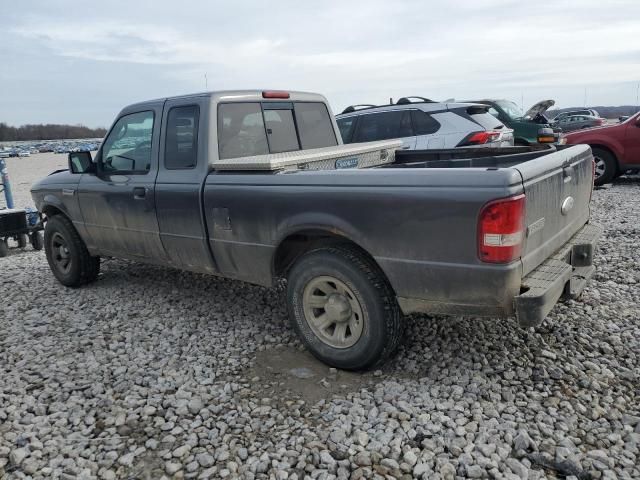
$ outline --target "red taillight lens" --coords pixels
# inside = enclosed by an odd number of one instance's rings
[[[475,132],[466,137],[458,146],[468,146],[485,144],[497,140],[500,135],[500,132],[490,131],[485,131],[481,132]]]
[[[516,196],[497,200],[488,203],[481,209],[478,225],[478,241],[479,257],[481,261],[492,263],[508,263],[520,257],[524,240],[525,204],[525,195],[521,194]]]
[[[288,99],[290,98],[290,94],[289,92],[281,91],[263,91],[262,94],[263,98],[276,99]]]

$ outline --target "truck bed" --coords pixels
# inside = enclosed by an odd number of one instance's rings
[[[362,169],[298,170],[285,173],[270,171],[211,171],[204,184],[204,209],[209,241],[220,271],[229,276],[269,286],[275,274],[273,260],[282,244],[292,238],[298,243],[320,232],[350,240],[370,254],[387,276],[399,298],[421,300],[420,310],[435,313],[466,313],[503,316],[513,314],[513,298],[518,295],[524,278],[571,239],[588,222],[592,175],[592,156],[588,145],[569,148],[545,147],[517,147],[492,150],[483,148],[430,151],[397,151],[394,164]],[[525,194],[524,242],[520,260],[504,265],[485,263],[478,258],[477,232],[479,212],[488,201]],[[407,300],[403,306],[406,313],[414,310]]]
[[[505,168],[539,158],[544,155],[557,151],[558,147],[551,145],[538,145],[534,146],[524,146],[493,148],[468,148],[417,150],[401,150],[396,153],[394,163],[382,166],[388,168]]]

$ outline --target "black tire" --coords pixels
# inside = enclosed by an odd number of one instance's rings
[[[18,242],[18,247],[22,249],[26,247],[28,242],[28,239],[26,234],[20,234],[16,236],[17,244]]]
[[[43,235],[41,231],[38,231],[31,233],[30,240],[31,244],[34,249],[35,250],[39,251],[43,249],[44,247],[44,240]]]
[[[287,297],[290,321],[305,345],[316,358],[331,366],[348,370],[361,370],[370,368],[383,362],[395,351],[401,340],[403,327],[400,310],[391,287],[377,265],[359,250],[348,246],[323,247],[309,252],[298,259],[289,271],[287,278]],[[362,325],[357,339],[353,345],[339,348],[330,345],[314,332],[305,314],[304,298],[309,286],[320,279],[335,278],[342,285],[348,287],[350,302],[356,301],[362,315]],[[336,323],[334,330],[338,328]]]
[[[595,147],[597,148],[592,148],[592,152],[596,163],[596,177],[594,183],[597,186],[603,185],[612,181],[618,171],[618,167],[617,162],[613,154],[607,150]]]
[[[48,219],[44,233],[44,244],[47,260],[54,275],[59,282],[68,287],[78,287],[91,282],[98,277],[100,265],[100,258],[91,256],[82,240],[70,221],[62,215],[57,215]]]
[[[5,257],[8,255],[8,250],[9,250],[7,241],[5,240],[7,239],[0,239],[0,258]]]

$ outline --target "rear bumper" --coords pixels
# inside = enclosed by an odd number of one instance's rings
[[[549,312],[561,297],[574,298],[580,295],[586,284],[596,270],[592,263],[596,244],[603,230],[599,226],[587,224],[577,233],[557,252],[525,277],[522,282],[521,294],[514,298],[514,308],[519,324],[524,327],[536,326],[541,323]]]

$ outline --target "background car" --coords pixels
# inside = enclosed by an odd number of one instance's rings
[[[545,115],[546,111],[555,104],[555,100],[543,100],[533,105],[530,109],[525,112],[513,101],[502,99],[483,99],[481,100],[470,100],[468,102],[484,104],[490,106],[489,113],[500,120],[507,128],[513,129],[514,133],[514,141],[515,145],[529,145],[539,143],[538,139],[541,128],[552,128],[551,122]]]
[[[554,121],[553,126],[561,128],[563,132],[567,132],[587,128],[601,126],[605,124],[605,119],[599,117],[595,117],[587,115],[573,115],[571,116],[563,116],[559,121]]]
[[[400,139],[403,143],[403,149],[439,149],[472,146],[500,147],[513,145],[513,132],[497,119],[488,113],[488,106],[464,103],[440,103],[421,97],[402,97],[397,103],[379,106],[371,105],[356,105],[348,107],[340,114],[335,116],[344,143],[357,143],[388,139]]]
[[[577,110],[573,110],[560,113],[553,117],[553,121],[558,121],[566,117],[575,116],[585,116],[600,117],[600,114],[596,110],[592,109],[579,109]]]
[[[607,125],[600,128],[581,130],[566,134],[562,140],[568,144],[587,144],[591,146],[595,162],[595,185],[601,185],[607,183],[628,170],[640,171],[640,111],[622,123]]]

